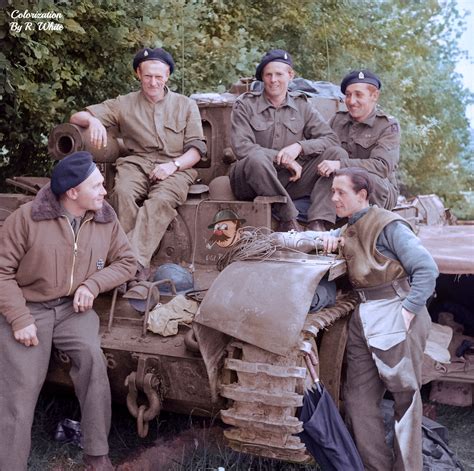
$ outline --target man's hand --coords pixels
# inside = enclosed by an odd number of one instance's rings
[[[13,332],[15,340],[27,347],[31,346],[35,346],[39,344],[39,341],[37,337],[37,326],[33,323],[19,330]]]
[[[107,146],[107,133],[106,129],[99,119],[96,118],[92,116],[89,119],[89,125],[88,130],[89,128],[91,144],[98,149],[102,148]]]
[[[341,164],[340,161],[334,160],[325,160],[319,164],[317,168],[318,172],[321,176],[328,177],[333,173],[341,168]]]
[[[402,314],[406,328],[407,332],[409,330],[411,322],[415,316],[415,314],[409,311],[402,307]]]
[[[298,162],[294,161],[293,161],[288,164],[285,165],[285,167],[292,175],[289,179],[290,183],[298,180],[301,176],[302,171],[302,167]]]
[[[300,154],[302,150],[302,146],[298,143],[294,143],[281,149],[277,154],[275,163],[280,166],[280,165],[286,168],[288,168],[287,166],[291,164]]]
[[[170,163],[157,164],[154,169],[150,172],[149,177],[152,182],[164,180],[176,172],[177,168],[173,162],[168,162]]]
[[[73,307],[75,312],[83,312],[88,310],[92,308],[94,300],[94,296],[86,286],[82,285],[77,288],[75,292],[73,302]]]
[[[329,232],[327,233],[322,233],[320,237],[321,244],[323,249],[324,253],[330,253],[338,251],[338,247],[343,247],[344,245],[344,238],[342,237],[335,237],[329,234]]]

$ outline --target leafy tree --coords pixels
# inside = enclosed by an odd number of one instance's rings
[[[74,2],[35,2],[30,5],[29,12],[53,12],[62,14],[63,31],[40,31],[37,26],[31,31],[10,32],[11,14],[15,9],[22,12],[26,9],[10,5],[0,18],[0,33],[5,45],[0,53],[0,94],[2,98],[1,111],[4,118],[0,124],[0,178],[3,183],[5,176],[23,174],[44,174],[52,164],[47,156],[47,137],[52,127],[67,120],[71,113],[85,106],[135,89],[138,85],[131,66],[132,55],[143,46],[164,47],[172,53],[177,63],[177,69],[170,83],[171,87],[188,94],[198,90],[223,90],[241,74],[249,75],[259,54],[250,41],[248,33],[244,29],[224,24],[219,16],[219,9],[211,2],[176,0],[152,0],[142,3],[133,3],[123,0],[95,2],[88,0],[81,0]],[[24,24],[26,20],[17,20]]]
[[[86,105],[132,90],[138,86],[130,64],[133,54],[144,45],[164,47],[172,53],[178,66],[169,86],[185,94],[201,91],[223,91],[240,76],[251,76],[259,59],[268,48],[281,47],[292,53],[298,75],[312,79],[337,82],[351,69],[368,67],[380,74],[383,84],[381,101],[382,107],[400,120],[403,135],[400,174],[405,193],[436,192],[453,202],[466,182],[465,162],[469,161],[468,147],[469,138],[465,107],[474,98],[463,87],[454,67],[461,53],[456,42],[465,25],[454,0],[407,1],[403,0],[337,0],[285,2],[270,0],[152,0],[134,3],[123,0],[31,2],[29,11],[54,11],[62,14],[63,31],[24,31],[16,33],[9,32],[10,12],[16,7],[9,5],[0,20],[0,35],[5,43],[0,54],[0,92],[2,96],[0,132],[0,179],[13,174],[32,173],[43,174],[50,164],[46,154],[47,136],[54,125],[67,120],[70,114]]]

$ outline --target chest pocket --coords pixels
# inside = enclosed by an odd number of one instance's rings
[[[264,132],[266,131],[274,125],[273,121],[270,121],[255,117],[250,120],[250,125],[255,132]]]
[[[354,140],[354,145],[352,158],[363,159],[369,159],[372,150],[375,146],[377,142],[376,137],[360,137]]]
[[[163,139],[165,147],[171,155],[171,157],[175,157],[183,153],[184,141],[186,125],[187,124],[185,120],[178,120],[174,121],[170,120],[163,123],[165,134]]]
[[[303,134],[304,123],[301,119],[297,119],[291,120],[292,119],[288,120],[283,123],[290,133],[296,136],[301,137]]]

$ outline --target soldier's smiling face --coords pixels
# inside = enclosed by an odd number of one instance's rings
[[[293,79],[294,75],[293,69],[287,64],[281,62],[273,61],[264,66],[262,76],[265,94],[270,100],[274,99],[278,99],[286,95],[290,81]]]
[[[168,65],[158,60],[148,60],[150,61],[145,61],[140,64],[137,70],[137,74],[141,82],[142,92],[150,102],[156,102],[164,97],[164,88],[169,78],[170,73],[170,69]]]
[[[373,85],[365,83],[355,83],[347,86],[345,94],[345,103],[350,114],[354,120],[359,122],[365,120],[372,112],[376,105],[379,95],[379,90]]]

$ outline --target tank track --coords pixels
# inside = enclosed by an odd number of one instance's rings
[[[319,358],[325,358],[324,363],[318,360],[315,366],[328,390],[338,402],[343,353],[346,341],[347,323],[349,315],[358,303],[358,298],[353,292],[339,297],[335,306],[308,315],[297,346],[286,356],[280,356],[243,342],[234,341],[229,345],[220,390],[220,395],[231,401],[231,407],[221,411],[221,420],[232,427],[223,432],[230,446],[237,451],[275,459],[307,464],[312,459],[297,434],[303,430],[303,424],[296,416],[297,408],[302,406],[304,390],[312,383],[304,361],[305,353],[314,352],[313,358],[318,359],[318,350],[316,346],[316,338],[321,331],[325,330],[323,337],[329,336],[325,342],[320,341]],[[329,335],[333,329],[335,335]]]

